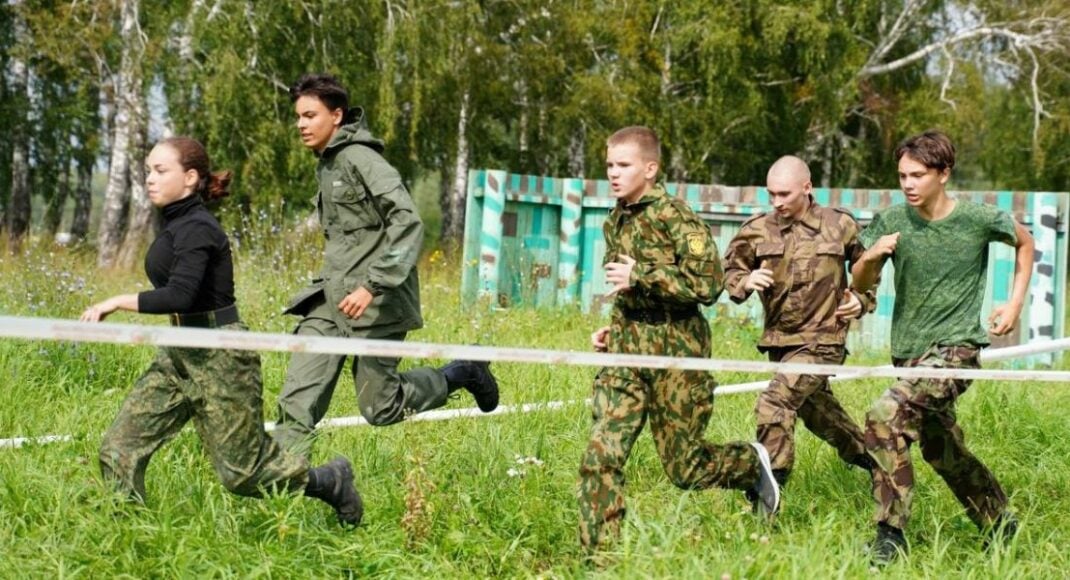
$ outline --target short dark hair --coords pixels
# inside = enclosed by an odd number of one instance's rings
[[[639,149],[639,151],[643,158],[650,161],[660,162],[661,156],[659,140],[654,130],[644,126],[630,126],[618,130],[607,139],[607,146],[611,147],[626,143],[634,143]]]
[[[956,152],[955,148],[948,136],[941,132],[933,130],[929,130],[917,135],[911,136],[900,143],[895,152],[895,158],[897,162],[905,155],[921,163],[930,169],[935,169],[939,171],[954,169]]]
[[[310,73],[302,76],[289,90],[291,101],[296,102],[301,96],[312,96],[320,99],[329,110],[341,109],[347,112],[349,108],[348,94],[344,87],[331,75],[323,73]]]

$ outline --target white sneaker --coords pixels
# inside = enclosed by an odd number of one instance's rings
[[[769,516],[775,515],[779,509],[780,497],[779,486],[773,474],[770,457],[766,448],[761,443],[753,442],[749,444],[755,449],[759,462],[759,479],[753,489],[759,500],[758,505],[760,515]]]

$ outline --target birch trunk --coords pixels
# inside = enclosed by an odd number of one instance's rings
[[[457,129],[457,148],[453,172],[452,186],[449,190],[447,203],[442,205],[447,209],[443,216],[443,223],[441,237],[443,241],[460,242],[463,237],[469,156],[466,131],[468,120],[469,94],[467,90],[463,94]]]
[[[9,134],[12,141],[11,176],[12,176],[10,202],[6,218],[10,247],[14,251],[18,249],[29,228],[31,213],[29,173],[29,144],[28,121],[25,114],[29,108],[28,81],[29,72],[27,63],[17,55],[11,59],[11,93],[14,97],[14,107],[16,118]],[[14,20],[14,28],[16,44],[23,45],[29,41],[29,33],[25,21],[17,15]],[[14,2],[16,8],[22,2]]]
[[[128,164],[130,193],[130,220],[118,257],[118,267],[128,269],[135,265],[142,247],[149,236],[153,221],[153,207],[146,194],[144,165],[140,160],[144,158],[147,138],[148,113],[145,96],[139,78],[135,78],[136,90],[130,94],[138,100],[132,110],[135,113],[131,123],[130,163]]]
[[[59,179],[56,190],[49,201],[44,218],[44,225],[46,233],[49,239],[54,239],[61,225],[63,212],[70,190],[70,177],[71,165],[69,157],[64,154],[59,164]]]
[[[586,135],[586,123],[581,121],[571,136],[568,151],[568,166],[569,174],[573,177],[586,178],[585,165]]]
[[[91,204],[91,189],[93,161],[91,157],[87,159],[80,158],[77,163],[77,179],[75,193],[74,210],[71,228],[72,241],[77,242],[83,241],[87,238],[90,220]]]
[[[109,174],[98,234],[98,267],[109,268],[115,265],[123,236],[124,212],[129,192],[128,188],[132,124],[134,120],[138,84],[135,79],[140,58],[138,16],[138,0],[121,0],[121,31],[122,53],[115,105],[115,115]]]

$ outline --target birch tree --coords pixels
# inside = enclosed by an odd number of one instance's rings
[[[1041,7],[1037,11],[1019,10],[1006,19],[992,20],[993,7],[977,2],[934,2],[930,0],[904,0],[900,2],[882,2],[875,34],[855,38],[860,46],[869,46],[868,53],[849,81],[836,91],[843,105],[839,118],[815,118],[810,128],[810,155],[821,160],[826,169],[825,186],[837,150],[843,151],[857,143],[844,132],[845,119],[855,116],[871,124],[875,122],[866,112],[873,99],[866,89],[877,78],[902,72],[912,68],[930,67],[939,71],[939,101],[945,105],[949,117],[958,105],[949,95],[956,82],[956,72],[966,65],[986,69],[999,66],[1009,73],[1005,79],[1028,87],[1031,110],[1031,130],[1033,149],[1038,150],[1038,135],[1047,111],[1040,87],[1046,56],[1070,52],[1070,13],[1065,8],[1051,15]]]
[[[105,196],[97,238],[99,267],[108,268],[115,266],[126,223],[125,209],[129,200],[129,176],[132,140],[140,101],[143,97],[139,80],[140,57],[144,47],[139,21],[139,0],[119,0],[121,62],[116,83],[115,118],[111,144],[111,158]]]
[[[15,1],[11,3],[15,11],[14,23],[15,50],[10,63],[11,77],[11,104],[14,113],[10,130],[12,155],[11,160],[11,184],[6,226],[11,250],[19,249],[23,237],[28,233],[31,216],[29,149],[29,130],[27,116],[29,112],[28,84],[29,70],[26,56],[21,53],[30,47],[29,31],[24,18],[18,12],[22,5],[20,1]]]
[[[154,215],[154,207],[148,198],[145,183],[146,178],[143,160],[146,155],[148,131],[148,111],[140,76],[135,76],[133,80],[135,85],[130,93],[138,97],[132,110],[128,171],[130,210],[129,223],[117,259],[117,264],[120,268],[129,269],[135,265],[143,246],[150,237]]]

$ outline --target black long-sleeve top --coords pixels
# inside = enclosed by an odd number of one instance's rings
[[[185,314],[212,311],[235,303],[234,292],[232,255],[228,239],[219,223],[203,204],[196,194],[162,207],[164,227],[149,249],[145,261],[146,274],[155,289],[138,294],[138,311],[146,313],[174,313]]]

